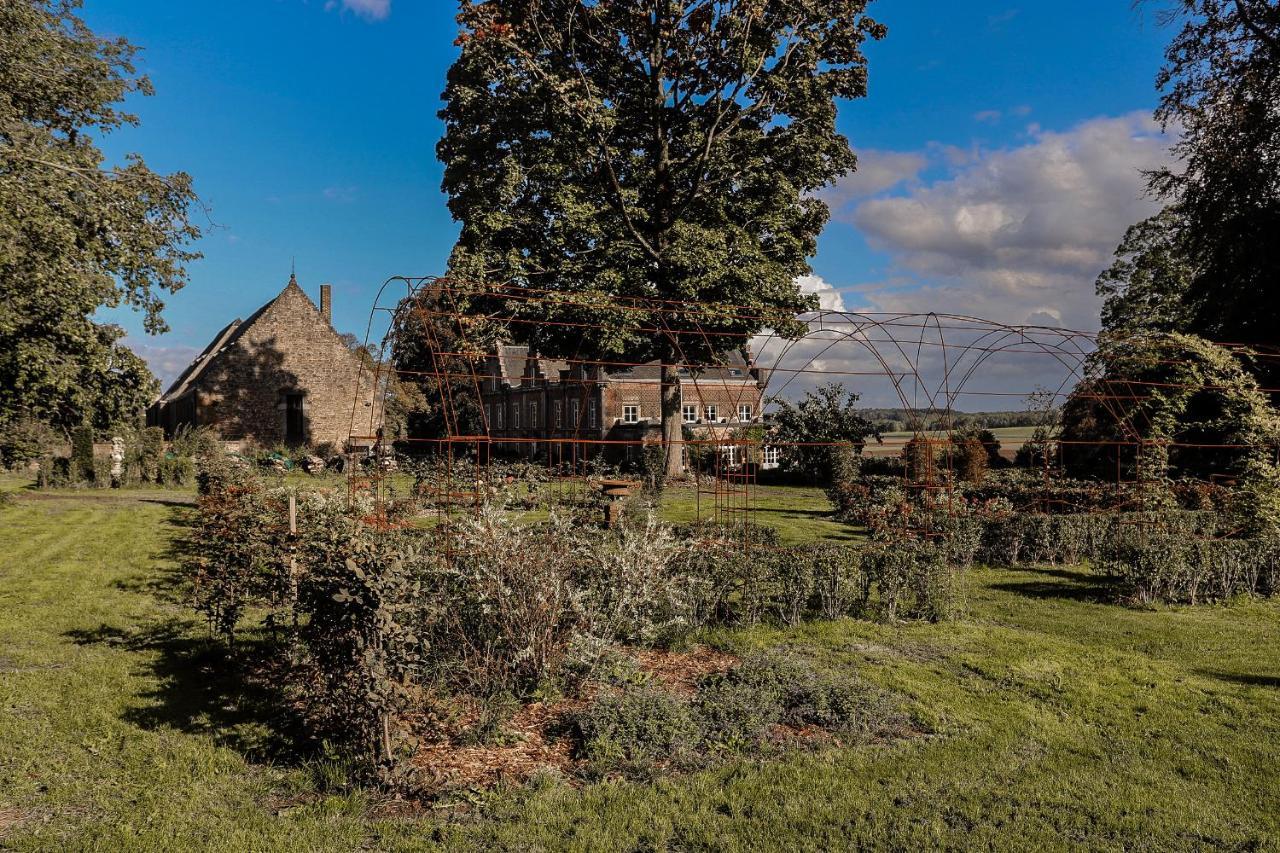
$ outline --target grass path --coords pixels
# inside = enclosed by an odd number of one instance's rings
[[[312,769],[293,766],[272,750],[271,728],[219,669],[219,657],[172,587],[173,541],[181,532],[184,506],[87,494],[39,501],[25,496],[0,509],[0,847],[19,850],[684,849],[1028,849],[1280,849],[1280,602],[1140,611],[1097,602],[1093,578],[1071,569],[973,573],[969,589],[970,619],[954,624],[888,626],[849,621],[716,634],[714,640],[738,648],[784,644],[853,668],[902,694],[934,735],[903,743],[828,750],[765,763],[745,762],[654,784],[602,784],[578,790],[558,783],[482,796],[483,808],[467,816],[386,817],[389,808],[357,792],[327,792]]]

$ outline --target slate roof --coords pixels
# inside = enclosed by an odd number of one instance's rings
[[[756,383],[758,375],[763,376],[763,371],[758,370],[754,376],[747,361],[739,350],[725,354],[726,364],[705,367],[695,373],[686,369],[681,369],[681,375],[693,382]],[[500,381],[509,386],[518,386],[523,376],[529,359],[529,348],[525,346],[499,345],[493,357],[498,367]],[[655,360],[632,367],[605,367],[604,378],[618,381],[659,382],[661,377],[661,361]],[[536,375],[540,375],[553,383],[559,380],[561,371],[569,371],[571,363],[567,360],[534,356]]]

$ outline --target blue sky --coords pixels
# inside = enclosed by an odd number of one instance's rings
[[[1155,208],[1142,197],[1141,169],[1163,161],[1168,143],[1148,119],[1157,97],[1152,84],[1168,32],[1157,26],[1151,9],[1136,10],[1125,0],[1084,0],[1075,4],[922,0],[875,0],[871,12],[890,27],[886,41],[870,46],[870,98],[842,105],[839,122],[864,161],[860,173],[828,191],[834,211],[806,285],[846,308],[961,311],[1004,321],[1087,327],[1097,322],[1091,283],[1128,224]],[[435,114],[454,47],[453,2],[432,0],[86,0],[83,15],[96,32],[126,37],[145,49],[140,61],[158,93],[133,104],[143,122],[104,141],[110,156],[139,151],[155,170],[190,172],[212,216],[187,288],[168,300],[169,335],[146,338],[136,317],[113,313],[162,378],[170,378],[226,321],[251,312],[283,287],[295,256],[299,281],[313,296],[322,282],[333,283],[338,330],[362,331],[377,287],[389,276],[441,273],[456,231],[445,206],[434,148],[442,128]]]

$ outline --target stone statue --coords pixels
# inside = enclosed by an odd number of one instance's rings
[[[123,484],[123,464],[125,456],[125,442],[123,438],[117,436],[112,438],[111,465],[111,482],[112,488],[120,488]]]

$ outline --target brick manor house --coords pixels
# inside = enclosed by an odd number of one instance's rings
[[[371,433],[377,428],[380,407],[369,370],[361,371],[361,361],[331,325],[331,286],[321,285],[319,307],[306,295],[292,274],[283,291],[244,320],[237,319],[224,328],[147,411],[148,426],[162,426],[169,439],[183,425],[212,427],[225,441],[251,441],[267,447],[279,444],[345,446],[352,432],[354,410],[356,431]]]
[[[614,460],[638,455],[643,440],[661,441],[661,366],[657,361],[626,368],[613,368],[541,357],[523,346],[499,346],[484,359],[481,390],[484,418],[496,452],[510,455],[568,457],[574,452],[566,446],[571,439],[601,443],[578,450],[579,458],[603,450],[606,457]],[[748,365],[749,353],[731,352],[725,365],[711,366],[694,373],[682,368],[680,374],[682,422],[698,438],[727,438],[733,430],[761,423],[766,372]],[[765,462],[770,467],[776,463],[776,451],[768,450]],[[724,448],[733,464],[736,447]]]

